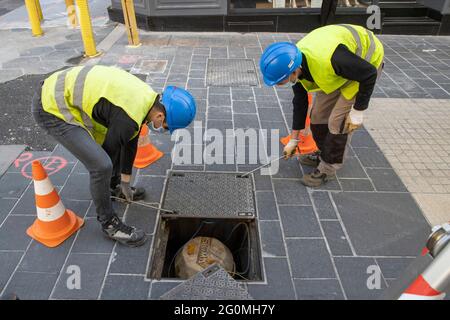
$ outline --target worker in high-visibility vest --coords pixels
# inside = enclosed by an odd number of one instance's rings
[[[300,155],[300,163],[317,168],[312,173],[303,175],[301,182],[306,186],[317,187],[335,178],[336,171],[342,167],[346,149],[353,131],[363,124],[363,111],[367,108],[378,77],[383,67],[384,50],[382,44],[371,31],[359,26],[346,24],[325,26],[314,30],[308,34],[295,45],[287,42],[275,43],[266,48],[260,60],[260,67],[265,83],[270,86],[282,86],[291,85],[294,91],[293,108],[293,121],[291,139],[284,149],[285,158],[291,157],[297,148],[300,132],[304,130],[308,109],[308,92],[316,92],[311,112],[311,132],[320,151],[312,155]]]
[[[131,74],[118,68],[98,65],[73,67],[53,74],[46,79],[33,99],[32,109],[35,120],[42,128],[75,156],[88,170],[90,177],[90,190],[97,213],[97,217],[105,234],[112,239],[130,246],[139,246],[145,243],[146,237],[142,230],[125,225],[113,210],[110,193],[119,190],[115,195],[127,201],[139,200],[144,197],[145,189],[130,186],[132,167],[136,154],[140,129],[147,122],[152,130],[160,132],[166,130],[172,132],[177,129],[187,127],[195,117],[196,111],[195,101],[191,94],[183,89],[171,86],[167,87],[161,95],[152,90],[148,84]]]

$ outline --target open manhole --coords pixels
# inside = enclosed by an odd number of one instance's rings
[[[255,67],[254,60],[250,59],[208,59],[207,70],[207,86],[243,87],[254,86],[259,86],[257,72]]]
[[[190,258],[192,263],[207,267],[210,261],[210,253],[212,257],[217,251],[212,250],[211,238],[217,240],[226,247],[225,251],[232,256],[233,266],[230,275],[237,281],[263,281],[260,240],[256,215],[253,176],[241,177],[241,173],[192,172],[170,171],[168,177],[163,195],[162,208],[175,211],[175,213],[161,213],[154,239],[147,277],[151,279],[171,279],[180,278],[180,269],[177,256],[189,251],[188,243],[198,240],[198,251],[192,252]],[[205,266],[205,255],[208,261]]]

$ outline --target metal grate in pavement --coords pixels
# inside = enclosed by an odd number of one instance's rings
[[[247,219],[255,217],[255,202],[253,180],[252,176],[241,177],[240,173],[204,172],[176,171],[170,171],[166,185],[162,207],[174,211],[181,217],[223,218],[243,218]],[[162,213],[162,216],[173,216],[173,214],[168,214]]]
[[[161,296],[160,300],[254,300],[248,293],[246,284],[237,282],[223,269],[219,266],[215,264],[200,272],[190,279],[182,283],[162,296]]]
[[[223,86],[227,87],[258,86],[259,84],[257,73],[253,59],[208,59],[207,70],[207,86]]]

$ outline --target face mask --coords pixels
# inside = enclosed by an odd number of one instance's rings
[[[282,85],[277,85],[277,88],[283,89],[287,89],[292,87],[294,84],[289,81],[288,82]]]
[[[151,131],[155,132],[156,133],[163,133],[167,130],[161,125],[159,128],[155,128],[154,124],[155,123],[151,122],[149,128],[150,126]]]

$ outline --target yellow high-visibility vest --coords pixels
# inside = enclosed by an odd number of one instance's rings
[[[140,129],[144,120],[155,101],[157,94],[149,85],[135,76],[121,69],[114,67],[96,65],[98,66],[79,66],[56,72],[46,79],[43,85],[41,94],[43,109],[68,123],[82,127],[87,130],[97,143],[102,144],[106,136],[107,128],[94,120],[92,116],[93,108],[102,97],[124,110],[130,118],[134,120]],[[136,131],[134,137],[140,132]]]
[[[308,92],[315,91],[322,91],[328,94],[339,89],[344,97],[349,100],[353,98],[359,90],[359,83],[355,81],[351,81],[335,74],[331,61],[332,56],[338,45],[343,44],[352,52],[369,62],[377,68],[381,65],[384,55],[384,49],[382,43],[374,35],[371,31],[363,27],[354,25],[344,24],[342,25],[331,25],[315,29],[298,42],[297,46],[306,58],[309,70],[314,80],[314,83],[304,79],[298,80]]]

